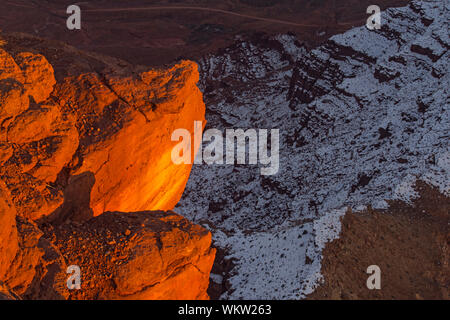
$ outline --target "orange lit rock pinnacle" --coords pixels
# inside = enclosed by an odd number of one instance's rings
[[[181,197],[191,169],[190,165],[173,165],[170,154],[175,143],[171,141],[171,134],[175,129],[184,128],[193,131],[193,120],[204,120],[204,105],[201,92],[196,85],[199,76],[196,63],[184,61],[166,71],[157,71],[143,72],[137,76],[121,78],[112,74],[97,74],[83,75],[82,79],[67,79],[65,83],[57,87],[57,95],[61,101],[70,102],[78,116],[78,125],[86,132],[81,142],[82,146],[78,157],[82,163],[72,174],[91,172],[95,175],[95,182],[91,196],[91,206],[95,215],[110,211],[171,210]],[[97,115],[97,120],[85,119],[93,114]],[[80,95],[80,90],[87,93]]]
[[[7,190],[4,184],[0,181],[0,252],[0,261],[2,262],[0,265],[0,279],[5,279],[9,267],[13,261],[16,254],[18,250],[18,241],[17,230],[15,221],[16,213],[15,209],[11,203],[9,199],[9,195]]]

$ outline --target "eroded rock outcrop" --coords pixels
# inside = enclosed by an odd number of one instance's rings
[[[311,293],[320,279],[321,248],[327,235],[339,237],[340,214],[345,214],[347,207],[372,206],[379,209],[388,207],[385,199],[402,199],[408,201],[415,196],[414,183],[419,178],[436,187],[448,197],[450,176],[448,143],[449,113],[448,103],[450,40],[444,26],[448,23],[442,12],[450,10],[448,1],[410,1],[407,7],[387,9],[383,14],[382,29],[371,31],[363,25],[331,38],[314,49],[303,48],[291,34],[272,37],[252,36],[199,61],[201,75],[200,86],[205,94],[208,126],[224,131],[228,128],[275,128],[280,130],[280,169],[277,175],[261,176],[254,166],[195,166],[183,197],[176,209],[179,213],[197,222],[209,221],[217,248],[227,250],[226,260],[235,267],[224,276],[219,267],[214,278],[224,290],[221,297],[225,299],[299,299]],[[346,272],[354,265],[343,263],[342,272]],[[389,249],[384,247],[385,259],[398,258],[388,255]],[[372,251],[367,245],[361,250]]]
[[[3,289],[0,288],[6,298],[11,297],[11,293],[25,296],[37,286],[37,280],[41,277],[54,277],[58,271],[61,272],[64,261],[59,255],[52,251],[52,245],[42,237],[43,233],[35,223],[23,217],[17,215],[15,208],[9,198],[9,193],[4,183],[0,181],[0,283],[3,283]],[[45,295],[52,298],[57,298],[62,296],[53,288],[53,281],[47,286]],[[50,263],[54,264],[51,269],[47,267]]]
[[[0,48],[0,56],[2,67],[0,78],[1,125],[0,143],[1,147],[0,161],[3,165],[0,170],[0,175],[5,182],[11,193],[11,198],[18,212],[27,218],[36,219],[53,211],[62,203],[62,191],[50,186],[56,179],[58,174],[71,159],[78,147],[78,132],[74,125],[73,117],[68,114],[63,114],[60,109],[52,100],[48,99],[55,83],[52,67],[42,54],[20,53],[14,57]]]
[[[121,213],[105,213],[82,224],[66,224],[46,230],[47,236],[52,239],[69,264],[80,266],[82,278],[82,290],[70,292],[70,299],[209,299],[206,291],[209,281],[209,275],[215,255],[215,250],[211,248],[211,234],[202,227],[194,225],[182,217],[172,212],[155,212]]]
[[[450,280],[449,253],[449,225],[450,199],[444,196],[436,189],[420,181],[417,187],[420,197],[409,204],[398,201],[392,201],[389,210],[365,209],[361,212],[349,212],[342,220],[342,229],[339,239],[327,244],[324,250],[321,270],[325,279],[308,299],[331,299],[335,300],[362,299],[393,299],[412,300],[416,299],[439,300],[450,300],[448,284]],[[367,266],[377,264],[382,272],[381,290],[367,290]]]
[[[193,120],[204,120],[204,106],[201,93],[196,86],[199,77],[196,64],[185,61],[165,71],[155,71],[143,72],[136,76],[119,77],[113,73],[100,73],[83,75],[76,78],[69,78],[56,89],[56,93],[63,110],[77,114],[77,126],[81,134],[80,145],[76,158],[78,164],[73,173],[93,172],[95,176],[95,183],[91,196],[91,205],[95,215],[108,211],[172,210],[181,196],[190,173],[191,165],[174,166],[171,159],[171,151],[174,145],[171,139],[172,132],[180,127],[193,131]]]
[[[0,182],[0,254],[0,279],[4,278],[7,272],[9,267],[13,261],[16,254],[18,250],[18,241],[17,230],[15,220],[16,216],[16,212],[14,206],[10,203],[8,192],[3,182]]]
[[[98,60],[73,48],[61,46],[56,49],[57,55],[50,56],[51,64],[42,54],[23,51],[12,45],[0,51],[0,180],[0,232],[0,282],[4,284],[0,292],[2,298],[14,298],[15,293],[21,298],[58,299],[208,299],[206,292],[215,252],[211,247],[211,233],[172,212],[150,212],[149,210],[171,210],[181,197],[191,169],[190,165],[174,165],[171,160],[171,151],[176,142],[170,141],[174,129],[183,128],[193,131],[193,120],[204,120],[204,106],[201,93],[196,85],[199,78],[196,64],[184,61],[165,70],[144,71],[140,68],[117,66],[107,58]],[[81,266],[84,286],[77,292],[67,290],[67,266],[74,264]],[[67,66],[60,59],[72,59],[77,62]],[[12,41],[29,43],[30,39],[19,38]],[[138,213],[104,213],[105,211],[126,212],[146,211]]]

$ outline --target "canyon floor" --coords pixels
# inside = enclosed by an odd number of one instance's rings
[[[26,279],[5,279],[14,292],[1,291],[6,297],[47,298],[98,299],[111,298],[184,298],[172,287],[185,285],[191,277],[190,297],[218,299],[449,299],[450,186],[449,113],[449,5],[444,1],[379,1],[383,11],[380,31],[365,28],[367,1],[236,1],[162,1],[150,4],[146,1],[91,1],[80,4],[83,14],[81,31],[69,31],[65,26],[67,1],[32,1],[10,0],[0,3],[0,28],[7,43],[4,48],[25,72],[23,52],[43,55],[54,68],[54,80],[46,78],[47,86],[55,86],[47,101],[36,101],[49,114],[56,114],[64,120],[39,140],[23,134],[7,135],[1,179],[6,181],[5,207],[16,207],[17,231],[3,233],[14,238],[30,229],[31,239],[17,240],[19,248],[28,241],[39,243],[40,253],[35,255],[18,248],[18,257],[32,256],[37,271]],[[167,164],[168,132],[181,125],[192,131],[192,121],[207,120],[205,128],[280,129],[280,171],[274,176],[262,176],[257,165],[198,165],[175,169]],[[89,289],[76,294],[61,294],[62,289],[51,285],[48,297],[42,292],[57,278],[71,255],[76,263],[89,268]],[[375,264],[381,268],[382,290],[368,290],[366,268]],[[140,269],[139,264],[151,264],[154,270],[128,283],[124,279]],[[18,132],[25,125],[4,115],[6,132]],[[57,154],[58,166],[49,173],[40,168]],[[171,90],[163,90],[167,78],[176,78]],[[184,252],[195,252],[177,258],[173,242]],[[182,58],[194,60],[199,68],[188,62],[175,65]],[[30,85],[16,74],[17,81],[27,89]],[[122,154],[130,140],[132,153]],[[207,276],[216,255],[208,284]],[[20,271],[24,264],[12,263]],[[160,135],[154,128],[165,128]],[[153,215],[149,222],[144,213]],[[142,160],[150,154],[152,161]]]

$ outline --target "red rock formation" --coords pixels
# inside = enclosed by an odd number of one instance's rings
[[[204,120],[204,105],[201,92],[196,86],[199,77],[196,64],[184,61],[166,71],[155,71],[143,72],[136,76],[120,77],[113,73],[98,74],[88,74],[70,78],[57,87],[55,94],[66,111],[72,110],[78,116],[77,125],[81,133],[80,148],[78,155],[79,167],[73,170],[73,175],[91,171],[95,176],[95,183],[91,196],[91,205],[95,215],[110,211],[171,210],[181,197],[191,169],[190,165],[174,166],[171,160],[171,151],[175,143],[171,141],[171,134],[175,129],[182,128],[193,130],[193,120]]]
[[[16,212],[14,207],[11,203],[9,199],[9,195],[7,190],[3,182],[0,182],[0,254],[0,279],[3,279],[6,275],[9,267],[13,261],[16,254],[18,250],[18,240],[16,224],[15,220],[16,216]]]
[[[23,217],[17,215],[16,211],[10,200],[8,191],[4,183],[0,181],[0,296],[0,300],[3,293],[3,298],[14,298],[16,294],[25,295],[31,292],[35,292],[44,280],[50,283],[45,283],[45,288],[39,296],[41,297],[58,298],[65,294],[64,290],[60,290],[61,293],[57,292],[56,288],[53,288],[55,275],[59,272],[61,277],[64,264],[63,260],[48,241],[42,237],[43,233],[34,222],[30,221]]]
[[[211,234],[172,212],[151,212],[147,210],[171,210],[182,195],[191,169],[190,165],[173,165],[170,152],[176,143],[171,141],[171,133],[178,128],[193,130],[193,120],[204,120],[204,106],[201,93],[197,87],[198,75],[197,67],[193,62],[184,61],[166,70],[147,70],[124,68],[97,60],[91,65],[102,67],[77,72],[77,68],[84,63],[81,52],[74,58],[75,49],[62,47],[67,55],[60,57],[78,60],[69,67],[52,57],[59,70],[55,70],[43,55],[20,50],[13,46],[6,51],[0,48],[0,178],[5,182],[0,184],[0,279],[2,297],[10,298],[17,294],[24,298],[70,299],[208,299],[206,292],[215,252],[211,247]],[[86,286],[80,291],[68,291],[66,285],[66,267],[73,264],[81,265]],[[105,211],[142,212],[138,213],[104,213]],[[87,54],[90,67],[93,59]],[[60,77],[57,84],[54,72]]]
[[[0,48],[0,63],[3,68],[0,72],[0,100],[2,108],[0,115],[1,130],[0,141],[0,162],[4,164],[0,170],[0,174],[11,191],[13,201],[19,213],[29,218],[34,219],[52,212],[62,203],[62,192],[54,192],[48,188],[48,184],[55,181],[58,174],[65,165],[70,161],[78,146],[78,133],[70,119],[70,115],[62,114],[58,106],[49,100],[45,103],[53,89],[55,82],[52,67],[42,55],[27,53],[18,53],[15,58]]]
[[[171,134],[175,129],[184,128],[192,130],[194,120],[204,120],[204,106],[201,93],[196,86],[199,77],[196,64],[185,61],[167,70],[153,70],[129,76],[115,70],[92,72],[66,78],[53,89],[55,82],[52,67],[43,56],[29,53],[18,53],[13,57],[1,49],[3,71],[0,75],[0,98],[3,107],[0,121],[3,127],[0,143],[0,159],[5,165],[0,174],[12,190],[12,198],[19,212],[34,220],[50,214],[63,203],[63,188],[48,188],[65,166],[70,176],[90,172],[96,177],[91,196],[91,206],[96,216],[106,211],[172,210],[181,196],[191,169],[190,165],[173,165],[170,155],[175,142],[170,141]]]
[[[10,290],[7,286],[1,283],[0,284],[0,301],[3,300],[16,300],[20,299],[17,295]]]

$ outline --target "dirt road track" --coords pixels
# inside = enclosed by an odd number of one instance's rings
[[[255,16],[219,9],[203,7],[183,6],[151,6],[149,7],[134,7],[116,8],[94,9],[85,9],[81,11],[86,12],[116,12],[137,11],[141,11],[174,10],[190,10],[210,12],[234,16],[249,19],[273,23],[293,26],[297,27],[318,28],[328,26],[325,24],[305,24],[297,23],[276,19],[267,18]],[[33,6],[14,3],[9,1],[5,2],[10,5],[23,7],[34,8],[39,8]],[[333,25],[346,26],[351,25],[355,22],[347,22],[343,23],[338,23]]]
[[[299,27],[323,27],[327,25],[315,24],[303,24],[297,23],[281,20],[248,15],[220,9],[209,8],[203,7],[181,6],[153,6],[151,7],[123,8],[101,9],[87,9],[83,11],[88,12],[113,12],[136,11],[159,10],[189,10],[204,11],[224,14],[244,18],[274,23],[294,26]],[[337,23],[337,25],[350,25],[354,22],[348,22],[346,23]]]

